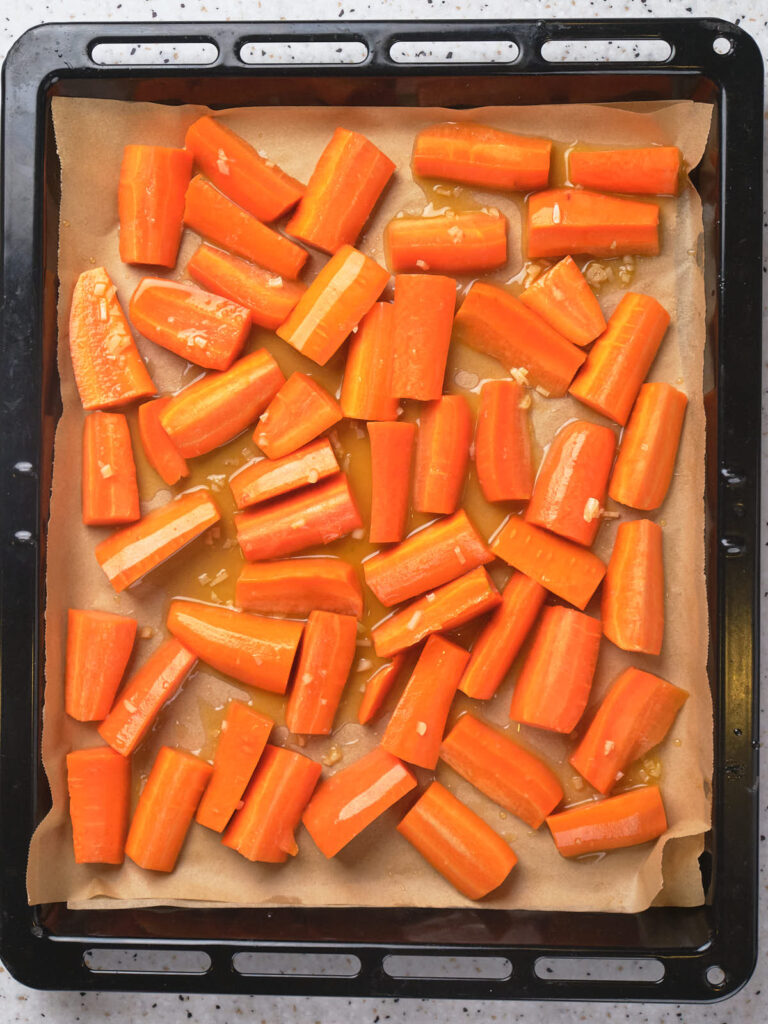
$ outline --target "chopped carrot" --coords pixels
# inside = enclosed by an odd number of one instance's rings
[[[606,322],[597,299],[583,274],[571,256],[566,256],[557,263],[545,270],[520,296],[521,301],[546,321],[551,327],[568,340],[579,346],[587,346],[605,330]]]
[[[657,255],[659,251],[659,208],[657,204],[605,195],[580,189],[558,188],[535,193],[528,199],[527,234],[527,257],[532,258],[559,258],[565,255],[586,254],[596,257],[614,257],[626,254]]]
[[[107,746],[72,751],[66,755],[69,810],[72,827],[75,864],[123,864],[130,807],[131,765],[129,760]]]
[[[398,542],[402,540],[405,531],[408,514],[411,472],[414,445],[416,437],[416,425],[404,422],[371,422],[367,424],[370,441],[372,486],[371,513],[369,539],[371,544]]]
[[[333,255],[345,244],[354,244],[395,169],[395,164],[371,142],[361,134],[339,127],[319,158],[296,210],[286,227],[287,233],[314,247]]]
[[[342,419],[342,411],[339,404],[328,391],[306,374],[299,372],[290,375],[262,414],[254,432],[254,440],[270,459],[278,459],[295,451],[311,441]]]
[[[668,827],[660,791],[656,785],[634,789],[604,800],[587,802],[550,816],[546,819],[559,853],[566,858],[642,844],[660,836]]]
[[[405,654],[398,654],[393,659],[376,670],[368,680],[365,686],[365,691],[358,710],[358,722],[362,725],[367,724],[378,713],[397,678],[405,660]]]
[[[344,417],[369,421],[395,420],[399,412],[399,404],[392,392],[392,377],[394,354],[394,312],[392,303],[376,302],[362,319],[357,332],[350,338],[340,400]]]
[[[530,401],[523,387],[516,380],[490,380],[482,384],[475,437],[475,459],[478,481],[487,501],[526,501],[531,497],[534,475],[532,444],[528,412]]]
[[[83,722],[103,720],[109,712],[132,652],[137,628],[136,619],[123,615],[93,610],[70,609],[68,613],[65,683],[65,710],[69,716]]]
[[[301,754],[271,745],[267,745],[244,796],[242,808],[236,812],[222,838],[222,843],[253,862],[282,863],[299,852],[294,833],[320,776],[321,766]]]
[[[390,221],[385,230],[385,235],[389,266],[395,274],[423,271],[452,274],[487,271],[503,266],[507,259],[507,220],[497,211],[491,212],[473,211],[443,216],[399,217]]]
[[[568,175],[572,184],[600,191],[643,194],[648,195],[677,195],[680,186],[681,155],[677,147],[667,146],[648,147],[611,150],[571,150],[568,159]]]
[[[361,618],[363,611],[362,588],[354,568],[342,559],[330,557],[312,557],[246,565],[242,568],[236,584],[235,598],[237,604],[245,610],[270,615],[281,615],[305,618],[312,610],[324,610]]]
[[[125,414],[96,411],[85,418],[83,433],[82,460],[82,517],[84,525],[117,525],[137,521],[141,516],[137,480],[129,427]]]
[[[324,437],[277,460],[262,458],[251,461],[229,479],[230,485],[238,510],[317,482],[338,472],[339,466],[330,442]]]
[[[285,722],[292,733],[303,735],[327,735],[331,732],[335,715],[355,656],[357,636],[357,618],[324,611],[312,611],[308,619],[294,682],[286,707]]]
[[[471,122],[449,122],[428,127],[417,134],[413,152],[413,169],[415,174],[429,178],[440,178],[467,184],[509,191],[527,191],[546,187],[549,177],[552,144],[550,140],[519,135]]]
[[[658,524],[646,519],[624,522],[619,525],[603,585],[601,611],[605,636],[623,650],[656,655],[661,653],[664,629],[664,573],[662,549],[662,529]]]
[[[138,410],[138,418],[139,434],[146,459],[166,484],[170,486],[189,475],[189,469],[185,459],[181,455],[160,422],[160,416],[171,400],[169,396],[142,403]]]
[[[456,283],[454,279],[437,275],[402,274],[396,276],[394,290],[394,342],[392,380],[393,394],[399,398],[411,398],[425,401],[441,398],[456,301]]]
[[[119,235],[120,258],[124,263],[157,265],[171,268],[175,266],[183,228],[184,201],[192,170],[192,156],[184,149],[142,145],[127,145],[124,150],[118,186],[118,201],[120,228]]]
[[[413,507],[418,512],[449,514],[456,510],[460,501],[465,480],[472,434],[471,413],[466,398],[461,395],[445,395],[426,404],[421,414],[416,447],[413,488]]]

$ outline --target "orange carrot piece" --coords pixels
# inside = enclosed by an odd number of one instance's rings
[[[309,376],[300,372],[293,372],[274,397],[260,418],[253,435],[254,440],[270,459],[278,459],[295,451],[313,440],[340,420],[343,414],[340,405],[328,392]]]
[[[306,290],[306,285],[300,282],[287,280],[246,260],[206,244],[201,244],[187,263],[186,272],[203,287],[249,310],[253,324],[273,330],[284,322]]]
[[[125,848],[126,855],[141,868],[168,873],[174,869],[202,794],[213,772],[213,767],[199,758],[183,751],[164,746],[159,751],[137,805],[129,831]]]
[[[298,276],[307,259],[308,252],[289,239],[268,227],[253,215],[234,203],[202,176],[196,175],[191,181],[186,193],[184,223],[203,238],[237,255],[256,263],[277,275],[293,280]]]
[[[546,820],[559,853],[566,858],[642,844],[660,836],[668,827],[660,791],[656,785],[634,789],[604,800],[587,802],[550,816]]]
[[[461,395],[445,395],[426,405],[421,413],[415,459],[413,490],[413,507],[418,512],[451,514],[455,511],[460,501],[465,480],[472,434],[472,417],[466,398]]]
[[[375,671],[365,685],[365,691],[358,710],[358,723],[365,726],[378,713],[397,678],[405,660],[405,654],[399,654],[394,657],[392,661],[385,664]]]
[[[376,747],[366,755],[322,781],[315,791],[303,815],[303,823],[317,846],[328,859],[334,856],[369,825],[417,785],[417,778],[399,759],[380,747]]]
[[[129,756],[143,740],[162,707],[176,692],[197,661],[196,655],[174,639],[167,639],[131,677],[120,692],[110,712],[98,727],[99,734],[112,748],[125,757]]]
[[[687,403],[687,396],[667,383],[646,383],[641,387],[622,439],[621,445],[609,486],[609,494],[616,502],[643,510],[657,509],[664,502],[673,474]]]
[[[153,342],[189,361],[205,368],[220,370],[227,369],[242,349],[251,327],[251,312],[241,305],[193,286],[170,280],[146,277],[140,282],[130,299],[129,314],[134,327]]]
[[[635,293],[625,293],[611,317],[606,330],[598,339],[588,356],[587,361],[571,385],[570,393],[589,407],[620,424],[625,424],[643,382],[652,364],[670,321],[669,313],[651,296]]]
[[[412,218],[402,217],[391,220],[384,231],[390,269],[397,274],[422,271],[452,274],[487,271],[503,266],[507,259],[507,220],[498,212],[471,211],[452,215]]]
[[[410,490],[411,468],[416,432],[415,424],[403,422],[372,422],[367,424],[370,441],[372,485],[371,514],[369,541],[373,544],[397,542],[402,540],[407,522]]]
[[[628,766],[660,743],[667,734],[676,715],[689,696],[687,692],[653,674],[630,667],[617,678],[604,698],[581,741],[570,759],[570,763],[595,788],[604,795],[610,792]]]
[[[131,769],[130,760],[108,747],[73,750],[66,757],[70,817],[72,826],[75,863],[123,864],[130,807]]]
[[[128,422],[124,414],[95,411],[85,419],[83,434],[82,469],[82,518],[85,525],[117,525],[137,521],[141,515],[135,465]]]
[[[571,150],[568,159],[568,175],[572,184],[600,191],[643,194],[648,195],[677,195],[680,183],[681,155],[677,147],[665,146],[610,150]]]
[[[113,587],[119,593],[191,542],[220,519],[220,512],[207,489],[199,488],[185,493],[150,512],[136,523],[119,530],[95,546],[95,556]]]
[[[531,496],[534,478],[533,455],[529,419],[527,409],[530,402],[523,387],[516,380],[491,380],[484,383],[481,389],[475,437],[475,458],[478,480],[487,501],[527,501]]]
[[[345,474],[341,473],[303,490],[297,494],[274,500],[263,508],[242,512],[236,516],[237,539],[246,558],[251,562],[284,557],[312,546],[330,543],[362,527],[362,520]]]
[[[476,123],[462,122],[438,124],[422,130],[416,137],[413,153],[413,170],[415,174],[429,178],[438,178],[507,191],[526,191],[546,187],[549,177],[552,144],[550,140],[518,135]]]
[[[456,301],[456,283],[454,279],[437,275],[402,274],[396,276],[394,290],[394,341],[392,379],[393,394],[399,398],[410,398],[426,401],[441,398]]]
[[[166,625],[168,630],[211,667],[246,684],[276,693],[285,693],[303,629],[303,623],[258,616],[219,605],[213,605],[195,601],[173,600],[170,605]]]
[[[312,610],[329,611],[361,618],[363,611],[362,587],[354,568],[342,559],[330,557],[313,557],[292,559],[247,565],[242,568],[236,584],[235,599],[237,604],[245,610],[270,615],[281,615],[306,618]]]
[[[440,636],[430,636],[421,653],[408,682],[392,714],[381,741],[381,746],[392,754],[412,764],[432,770],[436,767],[448,714],[460,679],[469,657],[468,652]]]
[[[596,257],[613,257],[625,254],[657,255],[659,251],[659,208],[657,204],[605,195],[580,189],[558,188],[535,193],[528,199],[527,230],[527,257],[532,258],[558,258],[570,254],[586,254]]]
[[[373,306],[389,280],[389,273],[373,259],[346,244],[326,263],[312,282],[284,323],[277,328],[276,334],[300,352],[320,365],[324,365]]]
[[[501,288],[475,281],[456,315],[454,336],[457,341],[497,359],[506,370],[519,369],[525,372],[529,384],[557,397],[564,395],[578,369],[584,361],[586,355],[555,331],[539,316],[517,298]]]
[[[238,510],[292,491],[337,473],[339,466],[330,442],[324,437],[277,460],[262,458],[251,461],[229,479],[230,485]]]
[[[661,653],[664,629],[664,573],[662,547],[662,528],[649,519],[623,522],[619,525],[603,585],[601,611],[604,635],[623,650],[657,655]]]
[[[575,728],[587,705],[597,661],[602,631],[600,621],[574,609],[558,606],[550,606],[544,609],[531,646],[515,685],[510,711],[510,720],[562,733],[569,733]]]
[[[276,219],[296,204],[304,193],[304,186],[259,152],[218,118],[203,115],[186,130],[185,147],[210,181],[229,198],[260,220],[268,222]]]
[[[394,354],[394,312],[392,303],[376,302],[360,322],[358,330],[350,339],[340,401],[344,417],[369,421],[384,421],[395,420],[399,413],[399,401],[393,396],[392,377]]]
[[[335,715],[355,656],[357,635],[357,621],[355,617],[323,611],[312,611],[308,619],[292,690],[287,703],[285,717],[286,724],[292,733],[303,735],[327,735],[331,732]]]
[[[439,520],[413,533],[398,545],[363,562],[365,581],[381,603],[388,607],[444,584],[477,567],[493,560],[493,556],[462,508],[461,509],[452,516]]]
[[[75,285],[72,299],[69,323],[69,344],[74,373],[81,401],[85,410],[113,408],[155,394],[156,390],[137,349],[111,279],[102,266],[81,273]]]
[[[478,900],[500,886],[518,861],[510,846],[482,819],[454,796],[438,782],[433,782],[397,826],[398,831],[421,853],[423,857],[459,891],[469,899]]]
[[[566,256],[557,263],[545,270],[520,296],[520,300],[534,311],[562,336],[578,346],[587,346],[606,329],[606,322],[597,299],[583,274],[571,256]]]
[[[441,746],[440,759],[487,796],[525,822],[533,829],[537,829],[563,798],[563,790],[556,776],[544,762],[501,733],[485,724],[471,714],[465,713],[446,736]]]
[[[170,397],[164,397],[140,404],[138,411],[139,434],[146,459],[166,484],[170,486],[189,475],[189,469],[185,459],[181,455],[160,422],[160,416],[171,400]]]
[[[299,852],[294,833],[300,822],[302,813],[313,792],[321,773],[321,766],[303,755],[283,748],[267,745],[244,796],[242,808],[237,811],[223,835],[222,843],[253,862],[282,863]]]
[[[157,265],[171,268],[175,266],[183,228],[184,197],[190,180],[193,159],[185,149],[140,145],[127,145],[124,150],[118,186],[118,201],[120,228],[119,235],[120,258],[124,263]]]
[[[93,610],[70,609],[68,611],[68,622],[65,679],[65,710],[69,716],[80,721],[99,721],[107,716],[131,655],[137,628],[136,619],[123,615]]]
[[[543,586],[521,573],[515,572],[502,590],[501,601],[473,645],[469,662],[458,688],[468,696],[477,699],[488,699],[493,696],[512,665],[535,621],[544,602],[547,592]]]
[[[187,459],[204,454],[226,443],[245,430],[268,405],[286,381],[276,361],[266,349],[260,349],[239,359],[226,371],[207,375],[175,394],[160,414],[160,423],[182,456]]]
[[[214,756],[213,773],[198,807],[195,820],[200,824],[217,832],[222,832],[235,812],[242,803],[242,797],[265,747],[274,723],[272,719],[258,712],[240,701],[230,701]]]
[[[296,210],[286,227],[287,233],[314,247],[331,254],[335,253],[345,244],[353,244],[362,230],[381,194],[395,169],[395,164],[371,142],[361,134],[339,127],[319,158]]]

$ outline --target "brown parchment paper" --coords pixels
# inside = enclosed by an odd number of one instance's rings
[[[124,307],[143,272],[119,261],[116,189],[123,146],[129,143],[183,145],[185,129],[205,108],[56,97],[53,112],[61,166],[59,352],[63,413],[57,429],[47,558],[46,681],[42,754],[54,805],[32,838],[27,879],[30,903],[66,901],[73,907],[261,905],[458,907],[472,905],[434,872],[393,828],[401,809],[392,809],[331,862],[322,856],[302,828],[298,833],[300,855],[285,865],[255,865],[220,845],[218,835],[194,825],[172,875],[144,872],[129,861],[118,868],[74,865],[67,807],[65,756],[70,749],[101,743],[94,727],[69,720],[62,709],[67,607],[90,607],[136,615],[142,629],[133,665],[142,662],[161,641],[168,595],[179,592],[179,562],[190,570],[182,592],[204,600],[232,600],[236,572],[217,584],[199,571],[213,551],[238,560],[219,452],[200,461],[225,515],[219,536],[198,541],[175,558],[176,570],[159,569],[124,595],[115,596],[93,557],[94,544],[106,531],[82,527],[80,508],[80,442],[83,419],[68,352],[68,310],[74,282],[82,269],[103,264],[113,278]],[[629,287],[658,297],[673,319],[649,377],[685,389],[689,404],[673,486],[657,518],[664,527],[667,629],[661,657],[628,656],[604,640],[594,685],[592,708],[627,663],[655,672],[691,692],[660,752],[639,770],[662,786],[669,831],[655,843],[575,862],[559,857],[545,826],[535,834],[441,764],[437,776],[513,845],[520,863],[484,907],[638,912],[651,904],[697,905],[703,898],[697,861],[710,820],[712,717],[706,670],[707,632],[704,568],[704,423],[702,393],[704,326],[702,219],[699,197],[689,183],[677,200],[662,200],[662,254],[635,262]],[[425,191],[412,180],[409,164],[413,137],[420,128],[437,121],[471,119],[521,133],[546,135],[557,142],[558,162],[573,143],[611,145],[676,144],[690,168],[700,161],[710,125],[711,107],[686,101],[661,104],[494,107],[465,111],[430,108],[242,108],[217,114],[293,175],[305,181],[333,129],[339,124],[363,132],[396,162],[397,170],[359,246],[383,261],[382,229],[399,210],[417,213],[446,203],[499,207],[509,220],[510,259],[490,278],[519,285],[525,276],[520,246],[522,199],[474,190]],[[211,758],[227,699],[252,700],[280,718],[276,704],[200,665],[165,709],[134,762],[134,801],[158,747],[168,742]],[[571,802],[590,797],[566,762],[573,741],[510,724],[507,715],[515,668],[496,696],[474,712],[552,760]],[[347,699],[345,720],[330,738],[311,739],[303,751],[320,760],[332,749],[342,758],[326,775],[349,763],[376,744],[387,714],[371,730],[354,724],[355,701]],[[498,363],[456,347],[452,350],[445,384],[476,402],[480,380],[505,374]],[[551,401],[533,392],[533,422],[537,444],[545,447],[557,428],[570,418],[598,418],[572,399]],[[161,393],[173,390],[197,377],[198,371],[139,337],[139,346]],[[322,372],[266,332],[254,332],[250,347],[268,342],[286,373],[306,367],[328,386],[339,387],[343,352]],[[485,506],[471,477],[466,507],[487,537],[510,509]],[[143,461],[133,425],[144,510],[171,497]],[[360,660],[347,689],[357,695],[375,660],[366,634],[360,634]],[[626,288],[614,266],[598,297],[609,315]],[[257,454],[247,434],[226,448],[227,471]],[[186,231],[176,270],[169,275],[180,279],[199,239]],[[606,521],[594,549],[607,560],[617,523]],[[278,725],[274,740],[292,747],[296,740]],[[349,541],[345,553],[365,554],[365,542]],[[323,261],[314,254],[305,278],[309,279]],[[498,564],[492,572],[500,584],[509,572]],[[360,440],[351,462],[364,458]],[[635,513],[616,508],[624,519]]]

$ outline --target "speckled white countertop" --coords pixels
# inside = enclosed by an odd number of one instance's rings
[[[432,1000],[293,998],[35,992],[20,985],[0,966],[0,1020],[4,1024],[96,1022],[131,1024],[146,1017],[167,1024],[190,1021],[218,1024],[243,1019],[282,1024],[372,1024],[406,1021],[448,1024],[473,1020],[533,1022],[585,1021],[636,1024],[695,1021],[710,1024],[763,1024],[768,1018],[768,874],[764,863],[760,864],[760,950],[757,971],[744,989],[726,1002],[705,1007],[641,1004],[542,1003]],[[758,41],[764,55],[768,57],[768,0],[553,0],[378,0],[188,0],[184,3],[167,0],[8,0],[0,6],[0,60],[20,33],[39,22],[68,21],[285,20],[452,19],[650,17],[718,17],[740,25]],[[763,756],[760,840],[763,855],[768,831],[768,758]],[[768,467],[763,444],[764,514],[768,514]],[[762,593],[768,593],[767,557],[764,561]],[[762,659],[765,677],[768,660],[764,635]],[[764,709],[763,740],[768,736],[768,715]],[[764,407],[763,438],[768,437],[768,419]]]

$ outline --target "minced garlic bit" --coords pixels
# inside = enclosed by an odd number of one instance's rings
[[[318,482],[319,476],[318,470],[314,469],[309,472],[308,477],[308,483],[314,483]]]
[[[101,321],[105,323],[108,319],[107,301],[106,298],[101,298],[99,301],[99,316]]]
[[[503,820],[506,820],[508,816],[506,812],[503,811],[499,811],[499,818]]]
[[[226,719],[223,719],[221,723],[221,727],[220,727],[222,732],[226,731],[228,727],[228,723]]]
[[[99,463],[99,473],[103,479],[108,479],[115,475],[115,471],[110,464]]]
[[[350,535],[355,539],[359,540],[364,538],[365,532],[362,528],[358,528],[351,532],[353,533]]]
[[[429,264],[425,261],[421,259],[416,259],[416,267],[421,270],[425,271],[429,271]]]
[[[456,545],[454,548],[454,553],[461,564],[466,564],[467,559],[460,546]]]
[[[222,148],[219,148],[217,154],[217,160],[216,162],[218,171],[224,175],[230,175],[229,162],[226,153]]]
[[[270,275],[267,280],[267,286],[271,288],[278,288],[283,286],[283,280],[282,276],[278,275]]]
[[[598,498],[591,497],[586,500],[583,512],[583,518],[585,522],[590,523],[601,515],[602,510]]]
[[[418,734],[422,736],[426,735],[427,729],[427,724],[423,721],[418,721],[415,727]]]
[[[339,762],[343,757],[343,752],[338,744],[334,743],[328,749],[322,756],[321,759],[324,765],[331,766]]]
[[[550,391],[544,388],[539,385],[536,385],[534,390],[543,397],[547,398],[550,397],[551,393]]]
[[[439,195],[448,196],[452,195],[453,190],[447,186],[443,185],[433,185],[433,191]]]
[[[502,215],[499,209],[495,207],[485,207],[485,206],[481,208],[481,212],[491,217],[498,218]]]
[[[521,386],[529,386],[528,373],[527,368],[521,367],[512,367],[509,372],[511,377]]]
[[[222,568],[218,572],[211,582],[211,586],[216,586],[223,582],[229,578],[229,574],[226,569]]]
[[[432,603],[436,599],[436,595],[433,593],[429,593],[425,595],[425,599],[428,603]]]
[[[143,639],[148,639],[155,635],[155,631],[154,627],[149,626],[143,626],[139,631],[139,637]]]
[[[122,702],[125,709],[131,714],[135,713],[137,709],[136,705],[133,702],[126,698]]]
[[[101,297],[105,295],[107,290],[107,285],[103,282],[97,282],[94,286],[94,296]]]
[[[199,585],[205,586],[211,583],[211,578],[207,572],[203,572],[197,577]]]
[[[584,780],[579,776],[577,775],[572,777],[571,781],[574,789],[578,790],[582,790],[584,786]]]
[[[561,212],[560,207],[558,203],[554,203],[552,213],[552,217],[553,223],[558,224],[561,222]]]
[[[532,404],[532,399],[530,393],[526,392],[522,396],[518,404],[519,408],[524,409],[529,409]]]
[[[454,244],[459,244],[463,241],[464,233],[458,225],[452,225],[448,230],[448,234]]]
[[[370,659],[366,658],[361,658],[358,662],[356,670],[359,671],[364,671],[369,669],[372,667],[372,663]]]
[[[611,278],[612,274],[609,268],[598,262],[592,260],[584,270],[584,274],[588,282],[592,287],[599,288]]]
[[[617,511],[613,510],[601,509],[600,514],[601,518],[605,520],[616,520],[621,518],[621,514]]]
[[[615,749],[615,742],[611,740],[606,740],[604,746],[604,755],[607,756]]]

